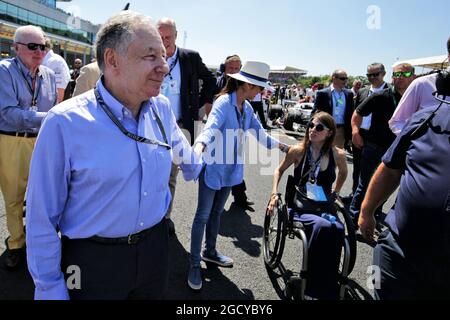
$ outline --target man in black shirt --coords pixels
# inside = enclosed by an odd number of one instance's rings
[[[382,157],[395,139],[396,136],[391,132],[388,122],[392,116],[403,94],[414,79],[414,67],[409,64],[400,64],[394,67],[393,76],[393,81],[394,87],[386,89],[381,92],[372,95],[360,104],[352,115],[352,141],[355,146],[362,149],[360,167],[360,174],[358,186],[354,194],[350,207],[350,212],[354,218],[355,226],[357,222],[361,205],[371,178],[376,169],[381,162]],[[367,131],[363,140],[360,134],[360,128],[364,117],[372,114],[371,126]],[[378,216],[382,213],[382,205],[375,211]]]

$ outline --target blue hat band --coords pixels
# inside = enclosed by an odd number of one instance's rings
[[[269,80],[264,78],[263,78],[253,75],[247,73],[242,71],[239,72],[239,73],[244,76],[255,80],[263,82],[267,82]]]

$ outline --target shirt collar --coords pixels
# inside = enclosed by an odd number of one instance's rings
[[[243,105],[243,111],[241,112],[239,107],[237,103],[237,95],[235,90],[234,92],[233,92],[229,94],[230,98],[231,105],[232,104],[235,108],[235,110],[239,111],[242,115],[245,111],[246,112],[247,107],[246,102],[246,100],[244,100]]]
[[[97,82],[96,88],[97,87],[105,103],[110,109],[117,118],[121,118],[119,120],[124,117],[128,117],[133,118],[131,111],[126,107],[109,92],[106,88],[103,83],[103,75]],[[149,105],[149,100],[141,107],[141,111],[147,109]]]
[[[371,85],[369,90],[372,92],[376,92],[384,90],[384,89],[386,85],[386,84],[384,81],[383,84],[378,88],[373,88],[373,85]]]
[[[170,64],[175,60],[178,54],[178,48],[177,46],[173,55],[167,59],[167,63]]]
[[[337,90],[335,89],[333,84],[330,85],[331,91],[331,92],[336,91],[337,93]],[[344,92],[344,89],[343,89],[339,92],[342,93]]]
[[[20,71],[23,72],[24,75],[32,79],[32,76],[30,71],[21,60],[19,57],[16,57],[16,61],[18,62]],[[38,67],[36,74],[38,76],[42,78],[42,74],[40,68]]]
[[[49,59],[55,55],[55,54],[51,48],[47,53],[45,57],[44,58],[43,63],[44,63],[49,60]]]

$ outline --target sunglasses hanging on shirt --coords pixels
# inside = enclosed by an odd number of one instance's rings
[[[97,87],[94,90],[96,98],[99,104],[108,116],[113,122],[121,131],[125,135],[130,138],[138,142],[150,144],[157,145],[167,148],[170,151],[171,147],[168,143],[167,137],[164,128],[160,119],[157,113],[152,110],[157,122],[157,124],[160,130],[164,140],[164,143],[156,140],[150,139],[136,135],[128,131],[120,122],[114,115],[110,109],[106,104],[103,99]]]

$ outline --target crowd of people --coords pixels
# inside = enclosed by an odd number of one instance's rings
[[[237,54],[226,57],[219,79],[207,68],[198,52],[178,47],[176,22],[165,17],[155,23],[148,17],[132,11],[123,11],[108,19],[99,30],[95,46],[97,60],[85,66],[77,58],[71,71],[62,57],[53,52],[51,42],[38,26],[21,26],[16,31],[14,41],[15,58],[0,61],[0,185],[5,203],[8,236],[5,263],[7,268],[15,270],[25,257],[34,282],[36,299],[162,299],[167,288],[169,237],[176,233],[171,214],[179,169],[185,180],[198,180],[198,202],[191,229],[190,266],[186,271],[187,285],[194,290],[202,289],[201,260],[224,267],[233,266],[233,259],[220,252],[216,246],[221,214],[231,192],[241,208],[252,210],[243,179],[246,135],[251,132],[264,147],[287,153],[274,174],[268,214],[272,213],[277,200],[280,177],[292,165],[297,186],[321,191],[328,197],[349,199],[351,216],[365,238],[373,240],[376,221],[382,219],[382,206],[387,197],[401,184],[397,202],[385,222],[390,227],[379,237],[373,260],[382,270],[381,286],[375,293],[381,299],[447,297],[450,282],[449,221],[449,105],[432,97],[435,91],[446,96],[436,84],[447,79],[439,73],[417,79],[413,65],[403,63],[393,67],[392,84],[385,83],[386,69],[382,63],[371,63],[367,68],[368,87],[356,80],[349,90],[347,72],[341,68],[333,71],[330,86],[313,85],[309,90],[297,85],[272,87],[269,81],[270,65],[257,61],[242,62]],[[335,229],[323,216],[302,213],[300,219],[307,227],[311,262],[309,296],[324,299],[336,299],[337,270],[344,228],[339,220]],[[298,145],[289,146],[267,134],[261,101],[266,91],[274,92],[275,100],[294,99],[314,102],[314,110],[303,140]],[[339,193],[347,177],[346,150],[353,154],[353,191],[346,198]],[[67,268],[73,264],[83,270],[80,288],[69,289],[66,284]],[[418,242],[416,235],[424,232],[422,221],[432,222],[426,238]],[[195,136],[195,124],[206,117],[207,121],[199,135]],[[26,197],[26,233],[23,222]],[[450,38],[446,46],[450,57]],[[409,276],[421,280],[411,283]]]

